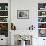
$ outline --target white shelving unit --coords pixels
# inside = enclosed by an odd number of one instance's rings
[[[8,18],[8,3],[0,3],[0,30],[1,30],[0,35],[6,35],[6,37],[8,37],[8,23],[10,23],[8,21],[9,18]],[[6,31],[6,32],[5,31]],[[2,33],[3,32],[3,33]],[[4,33],[5,32],[5,33]]]
[[[1,4],[0,2],[0,37],[1,35],[0,40],[0,45],[8,45],[8,30],[9,20],[8,22],[9,18],[8,14],[9,16],[8,11],[9,11],[8,8],[8,2],[4,3],[3,1]],[[6,7],[5,8],[5,6],[6,6]],[[4,28],[4,29],[3,30],[3,28]],[[0,1],[1,2],[1,0]]]
[[[46,35],[45,34],[41,34],[41,31],[45,31],[46,34],[46,3],[39,3],[38,6],[38,31],[40,35],[39,36],[41,37],[46,37]],[[42,8],[42,9],[41,10],[41,8]],[[43,35],[44,36],[42,36],[42,35]]]

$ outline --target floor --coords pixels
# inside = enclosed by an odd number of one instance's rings
[[[7,45],[0,45],[1,46],[9,46]]]

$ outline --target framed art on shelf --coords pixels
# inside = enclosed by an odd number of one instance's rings
[[[46,37],[46,29],[39,29],[39,37]]]
[[[17,19],[29,19],[29,10],[17,10]]]

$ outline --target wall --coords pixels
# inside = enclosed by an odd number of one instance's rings
[[[32,23],[37,23],[37,15],[36,17],[37,13],[37,1],[35,4],[35,1],[27,0],[28,1],[24,0],[23,1],[21,0],[17,1],[19,0],[14,0],[16,1],[12,1],[11,8],[12,11],[11,12],[12,17],[11,18],[12,22],[14,22],[16,26],[17,31],[18,30],[28,30],[26,29],[30,27],[29,26],[33,25],[31,24],[35,25],[35,28],[36,26],[37,25]],[[17,10],[29,10],[29,19],[17,19]],[[14,4],[14,2],[15,2],[15,3]],[[32,4],[32,2],[33,2],[33,3]],[[36,18],[36,19],[35,20],[35,18]]]
[[[37,27],[38,27],[38,18],[37,17],[38,17],[38,3],[45,3],[46,2],[46,0],[11,0],[11,22],[14,23],[16,25],[16,28],[17,30],[16,30],[17,32],[21,32],[19,30],[22,30],[25,31],[26,34],[26,31],[25,30],[27,30],[29,26],[31,26],[33,24],[35,26],[35,30],[34,31],[36,32],[36,34],[33,33],[34,34],[34,38],[32,40],[33,41],[33,46],[40,46],[39,44],[41,44],[42,43],[43,44],[43,39],[42,38],[35,37],[35,36],[38,36],[38,30],[37,30]],[[17,10],[24,10],[24,9],[29,10],[29,19],[17,19]],[[38,43],[40,43],[38,44]]]
[[[44,1],[40,0],[41,1],[36,0],[22,0],[24,1],[20,0],[11,0],[11,22],[12,22],[16,25],[16,29],[19,30],[25,30],[30,27],[29,26],[33,25],[32,24],[36,27],[34,28],[37,29],[38,25],[37,26],[38,21],[37,14],[38,16],[38,9],[37,11],[38,7],[38,3],[42,2],[40,3],[44,2],[44,4],[46,0],[42,0]],[[29,10],[29,19],[17,19],[17,10]]]

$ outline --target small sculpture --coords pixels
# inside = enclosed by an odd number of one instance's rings
[[[29,27],[29,30],[34,30],[35,27],[33,25]]]
[[[16,30],[16,26],[13,25],[13,23],[11,23],[11,30]]]

